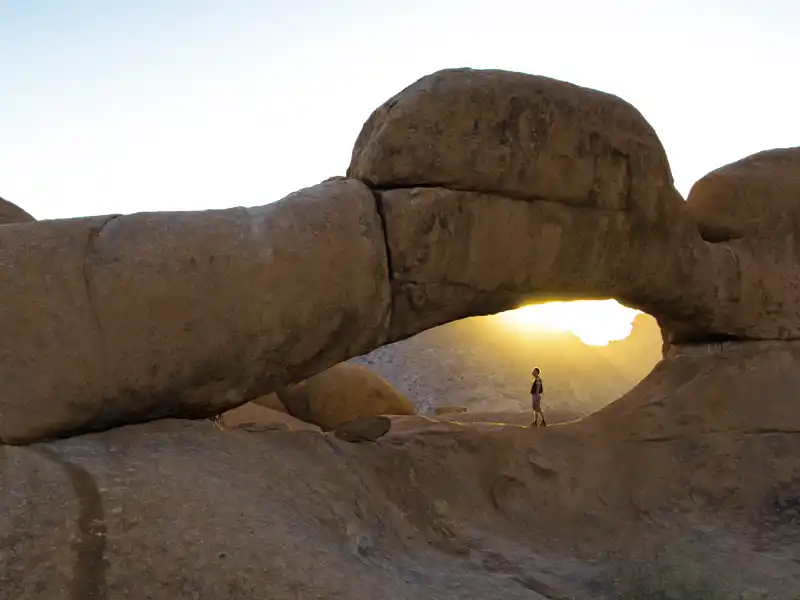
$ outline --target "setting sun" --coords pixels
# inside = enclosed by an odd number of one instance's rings
[[[552,302],[526,306],[497,315],[502,322],[514,327],[533,326],[571,332],[580,338],[586,345],[605,345],[612,341],[625,339],[631,332],[633,320],[639,311],[620,305],[616,300],[586,301]]]

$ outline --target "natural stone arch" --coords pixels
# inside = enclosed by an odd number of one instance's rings
[[[786,258],[783,271],[761,271],[757,245],[705,242],[673,184],[666,157],[653,129],[633,107],[614,96],[545,78],[504,72],[461,70],[440,71],[413,84],[374,113],[359,136],[348,173],[260,208],[178,213],[150,213],[5,225],[0,230],[0,391],[0,442],[22,443],[170,416],[199,417],[218,413],[389,342],[459,318],[497,312],[531,300],[612,297],[659,318],[669,343],[720,338],[781,339],[798,337],[797,263]]]
[[[762,233],[778,227],[794,248],[793,225],[797,220],[796,183],[787,154],[797,158],[799,149],[788,149],[771,161],[751,160],[743,168],[735,164],[709,175],[715,183],[699,187],[686,204],[676,190],[663,148],[652,128],[635,108],[615,96],[542,77],[492,70],[450,69],[422,78],[379,107],[367,122],[357,140],[348,174],[376,187],[386,220],[396,302],[392,335],[404,336],[408,312],[428,326],[479,312],[483,314],[507,309],[522,296],[527,300],[613,297],[658,318],[668,342],[738,339],[785,339],[799,336],[800,310],[795,302],[786,302],[800,283],[795,250],[779,258],[780,268],[765,272],[769,244]],[[772,207],[742,218],[759,224],[746,243],[714,244],[704,241],[697,226],[709,222],[708,211],[691,210],[693,206],[705,206],[704,190],[721,186],[723,213],[742,195],[759,198]],[[744,178],[757,179],[738,195],[729,193]],[[782,180],[769,188],[773,175]],[[457,293],[464,285],[474,292]]]

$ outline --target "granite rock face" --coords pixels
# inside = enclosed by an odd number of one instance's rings
[[[797,148],[764,152],[711,174],[696,184],[687,205],[674,188],[667,157],[653,129],[635,108],[616,96],[544,77],[494,70],[446,69],[419,79],[372,112],[356,141],[348,173],[377,189],[392,261],[393,315],[391,341],[458,318],[510,309],[522,302],[577,298],[615,298],[658,318],[667,344],[725,339],[792,339],[800,337],[798,256],[793,241],[797,231]],[[764,238],[779,222],[778,237],[766,244],[753,241]],[[724,232],[751,231],[741,242]]]
[[[282,200],[262,207],[196,212],[158,213],[48,221],[12,226],[0,232],[0,289],[13,291],[0,302],[0,438],[6,444],[62,436],[170,416],[209,417],[275,390],[281,383],[301,380],[384,342],[390,303],[384,236],[371,191],[359,181],[338,178],[293,194]]]
[[[763,151],[716,169],[696,182],[690,191],[686,204],[689,213],[704,238],[714,249],[718,286],[722,293],[717,310],[718,330],[734,337],[764,339],[800,339],[800,197],[800,147]]]

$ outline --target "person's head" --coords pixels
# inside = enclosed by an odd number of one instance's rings
[[[540,370],[538,367],[533,369],[532,374],[534,377],[538,377],[540,374]]]

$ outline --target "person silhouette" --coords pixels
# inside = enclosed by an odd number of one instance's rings
[[[532,407],[534,415],[534,419],[531,426],[546,426],[546,422],[541,407],[541,397],[543,393],[543,382],[540,376],[540,370],[537,366],[532,372],[533,380],[530,391],[532,400]],[[539,417],[541,418],[541,423],[537,422]]]

